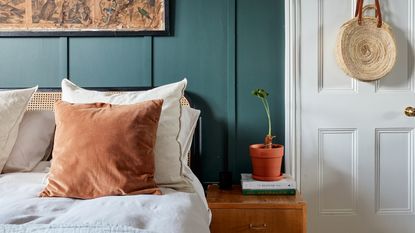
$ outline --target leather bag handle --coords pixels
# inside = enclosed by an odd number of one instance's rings
[[[362,24],[363,12],[368,9],[371,8],[375,8],[375,16],[378,20],[377,26],[379,29],[382,25],[382,18],[380,4],[379,0],[375,0],[375,7],[372,6],[374,5],[368,5],[364,7],[363,8],[364,0],[357,0],[356,5],[355,17],[358,17],[358,24],[360,25]]]

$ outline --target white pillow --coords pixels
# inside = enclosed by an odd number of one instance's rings
[[[12,150],[17,138],[19,127],[25,111],[30,100],[33,94],[37,90],[37,86],[32,88],[26,89],[7,91],[0,91],[0,172],[2,171],[5,164]]]
[[[183,107],[181,116],[180,120],[181,124],[181,129],[180,131],[178,140],[181,145],[182,151],[182,155],[184,159],[184,161],[188,161],[188,157],[191,146],[193,139],[194,132],[200,115],[200,110],[195,109],[190,107]]]
[[[180,102],[187,84],[187,80],[185,79],[179,82],[166,85],[146,91],[136,92],[125,92],[117,94],[111,94],[103,92],[93,91],[84,89],[77,86],[65,78],[62,82],[62,100],[71,103],[88,103],[101,102],[115,104],[132,104],[153,99],[163,99],[164,101],[161,114],[157,132],[157,136],[155,148],[155,180],[158,185],[163,187],[172,188],[182,191],[193,191],[191,181],[184,175],[185,166],[187,161],[182,154],[181,146],[178,140],[180,129],[180,123],[181,107]]]
[[[24,115],[20,125],[17,139],[12,151],[3,169],[3,173],[18,172],[25,172],[30,171],[45,157],[54,134],[55,126],[54,113],[51,111],[27,111]]]

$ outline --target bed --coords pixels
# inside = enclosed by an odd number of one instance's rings
[[[143,195],[109,196],[85,200],[69,198],[55,197],[40,198],[38,195],[46,184],[50,161],[43,161],[31,172],[0,174],[0,232],[102,232],[141,232],[145,233],[152,232],[190,233],[195,232],[202,233],[209,232],[209,227],[211,216],[205,197],[203,188],[199,180],[190,169],[190,155],[186,170],[195,192],[183,192],[168,188],[161,187],[160,189],[163,195]],[[39,110],[53,110],[53,103],[61,98],[61,93],[57,90],[48,89],[37,91],[34,95],[27,109],[28,111]],[[121,91],[133,91],[133,89],[113,89],[105,91],[112,93],[117,93]],[[183,97],[180,102],[183,107],[189,107],[189,101]]]

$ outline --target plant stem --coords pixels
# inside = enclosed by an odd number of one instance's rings
[[[268,120],[268,124],[269,128],[268,131],[268,135],[272,136],[271,126],[271,122],[270,113],[269,106],[268,102],[266,98],[261,98],[262,101],[267,115]]]

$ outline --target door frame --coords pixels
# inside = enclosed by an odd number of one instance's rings
[[[287,169],[287,173],[292,175],[296,181],[299,190],[301,191],[301,109],[300,96],[301,92],[300,85],[300,45],[301,15],[300,0],[285,0],[285,150]]]

